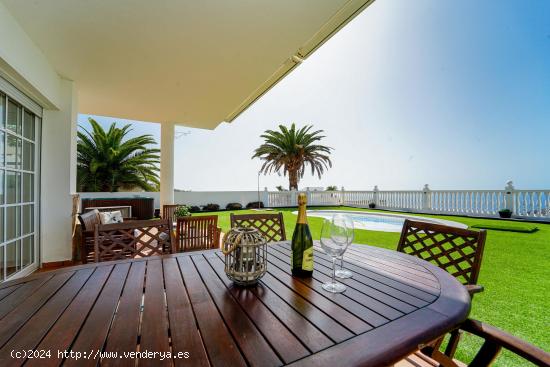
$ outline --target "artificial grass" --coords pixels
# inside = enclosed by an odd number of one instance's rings
[[[485,224],[481,223],[476,223],[471,226],[471,228],[482,229],[487,229],[499,231],[515,232],[522,233],[532,233],[538,230],[538,226],[531,225],[524,223],[515,223],[511,224],[507,223],[500,224],[502,223],[494,224],[489,223]]]
[[[549,331],[550,319],[550,257],[550,224],[538,224],[539,231],[532,233],[520,233],[489,229],[478,283],[485,287],[485,291],[474,297],[470,317],[489,323],[546,350],[550,350],[550,335]],[[355,243],[372,245],[395,250],[399,237],[399,233],[355,230]],[[467,334],[461,342],[457,354],[458,359],[468,362],[472,359],[482,342],[477,338]],[[502,222],[497,220],[448,216],[420,215],[427,217],[438,218],[460,222],[467,225],[500,226]],[[530,364],[506,351],[498,359],[494,366],[524,366]],[[280,209],[284,216],[287,235],[290,239],[295,225],[296,217],[292,212],[297,209]],[[219,218],[218,223],[224,232],[230,228],[229,210],[212,213],[198,213],[192,215],[218,214]],[[318,240],[322,224],[322,218],[309,217],[309,223],[313,238]],[[336,209],[370,211],[377,211],[343,207],[313,208],[316,209]],[[258,212],[250,210],[236,211],[241,214]]]

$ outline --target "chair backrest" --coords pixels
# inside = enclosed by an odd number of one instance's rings
[[[95,227],[96,224],[100,224],[100,220],[99,211],[96,209],[89,211],[79,214],[78,217],[79,220],[83,231],[92,231],[96,228]]]
[[[482,258],[486,236],[486,230],[476,231],[419,221],[405,220],[397,250],[401,252],[421,258],[438,266],[457,278],[463,284],[477,284]]]
[[[266,214],[248,214],[236,215],[232,213],[230,215],[231,228],[240,227],[252,227],[258,229],[261,234],[266,238],[267,242],[280,241],[286,241],[286,236],[284,224],[283,214],[280,212],[275,214],[268,213]]]
[[[174,218],[174,213],[178,207],[183,206],[183,204],[169,204],[167,205],[163,205],[162,208],[162,219],[169,219],[173,222],[175,222],[177,218]]]
[[[175,221],[174,214],[175,210],[180,206],[183,206],[179,204],[170,204],[168,205],[163,205],[162,208],[162,219],[168,219],[172,221],[173,222]]]
[[[220,233],[217,226],[218,216],[216,215],[212,215],[208,216],[197,216],[181,217],[177,219],[177,224],[176,235],[178,246],[178,251],[189,251],[219,248],[220,238],[219,240]]]
[[[173,225],[171,221],[167,220],[138,220],[134,221],[112,224],[95,224],[94,247],[94,257],[96,262],[125,259],[139,257],[146,257],[176,252],[175,241],[173,233]]]

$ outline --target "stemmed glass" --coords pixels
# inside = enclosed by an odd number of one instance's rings
[[[339,216],[334,216],[330,219],[324,219],[321,231],[321,236],[320,240],[322,248],[326,254],[332,257],[332,277],[331,282],[324,283],[322,286],[327,292],[338,293],[345,291],[346,287],[342,283],[337,283],[335,279],[336,271],[336,261],[345,251],[349,243],[348,240],[348,231],[346,225],[346,221],[341,219]]]
[[[336,214],[334,220],[338,222],[342,222],[345,227],[346,231],[347,243],[346,249],[353,242],[354,238],[354,224],[352,218],[349,216],[340,214]],[[341,279],[351,278],[353,274],[352,272],[344,268],[344,261],[343,259],[344,253],[339,257],[340,263],[340,268],[335,272],[335,276]]]

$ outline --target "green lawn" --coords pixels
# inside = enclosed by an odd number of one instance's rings
[[[485,288],[484,292],[475,296],[470,316],[503,329],[546,350],[550,350],[550,224],[536,224],[539,230],[533,233],[519,233],[494,230],[488,230],[488,234],[479,281]],[[355,237],[356,243],[373,245],[395,250],[400,233],[393,233],[356,230]],[[460,360],[469,361],[477,350],[480,341],[469,335],[462,342],[457,355]],[[474,218],[425,215],[424,216],[457,221],[469,225],[501,225],[503,221]],[[496,366],[523,366],[528,363],[505,351],[498,359]],[[296,219],[292,212],[296,209],[280,209],[284,214],[287,236],[291,237]],[[219,225],[225,233],[230,227],[228,210],[214,213],[202,213],[193,215],[215,214],[219,215]],[[319,239],[322,218],[309,217],[309,223],[314,239]],[[331,208],[322,209],[340,209],[359,210],[352,208]],[[237,213],[251,213],[254,211],[244,210]]]

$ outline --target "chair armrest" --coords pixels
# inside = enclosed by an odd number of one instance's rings
[[[467,284],[465,286],[467,290],[470,295],[471,296],[477,293],[480,293],[484,291],[484,287],[482,285],[472,284]]]
[[[550,354],[539,348],[501,330],[497,328],[472,319],[468,319],[461,325],[461,329],[470,333],[478,336],[497,345],[509,350],[531,362],[541,366],[550,366]]]
[[[215,227],[214,232],[216,248],[220,248],[221,246],[221,239],[220,239],[222,231],[221,227]]]

